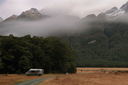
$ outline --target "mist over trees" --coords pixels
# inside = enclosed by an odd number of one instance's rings
[[[128,67],[128,51],[127,53],[128,47],[127,45],[128,41],[128,23],[127,14],[112,20],[113,19],[107,19],[106,14],[102,13],[97,16],[94,14],[89,15],[84,18],[80,19],[76,17],[67,16],[63,16],[48,18],[43,20],[29,21],[19,20],[4,22],[0,23],[0,35],[7,35],[11,33],[13,33],[11,35],[7,36],[0,36],[0,73],[25,73],[28,69],[33,68],[41,68],[45,70],[45,73],[66,73],[64,72],[75,73],[76,71],[76,67]],[[23,37],[16,37],[12,35],[22,36]],[[49,36],[58,36],[56,37],[48,37]],[[30,34],[32,35],[28,35],[24,36],[26,34]],[[43,37],[39,37],[39,36],[43,36]]]
[[[64,72],[75,73],[76,71],[76,60],[74,56],[75,51],[66,43],[63,42],[60,38],[56,37],[48,37],[46,38],[34,36],[32,37],[29,35],[24,36],[20,37],[16,37],[11,34],[12,35],[6,36],[0,36],[0,73],[25,73],[28,69],[33,68],[40,68],[44,69],[45,73],[66,73]]]
[[[128,24],[125,19],[125,22],[120,21],[109,21],[102,19],[100,19],[93,15],[92,14],[91,16],[81,19],[78,25],[76,27],[80,29],[78,29],[71,32],[65,33],[61,33],[56,37],[46,37],[46,38],[35,36],[31,37],[31,35],[28,35],[20,37],[16,37],[12,35],[6,36],[0,36],[0,73],[25,73],[28,69],[33,68],[43,68],[45,71],[45,73],[66,73],[64,72],[75,73],[76,71],[76,66],[81,67],[128,67],[128,51],[127,53],[128,47],[127,45],[128,41]],[[89,18],[90,22],[87,22]]]
[[[75,73],[76,71],[76,66],[81,67],[128,67],[128,59],[127,55],[128,55],[127,51],[128,49],[127,45],[128,41],[128,24],[125,20],[125,22],[119,21],[109,21],[102,19],[100,19],[93,15],[90,16],[82,19],[81,19],[78,25],[76,27],[80,29],[78,29],[71,32],[65,33],[61,33],[56,37],[46,37],[46,38],[35,36],[32,37],[29,35],[24,36],[20,37],[16,37],[12,35],[6,36],[0,36],[0,73],[23,73],[27,71],[28,69],[33,68],[43,68],[45,71],[45,73],[66,73],[64,72]],[[90,22],[87,22],[89,18]]]

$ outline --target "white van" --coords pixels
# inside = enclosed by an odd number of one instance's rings
[[[36,75],[40,76],[44,74],[44,70],[42,69],[30,69],[24,74],[28,76],[35,75]]]

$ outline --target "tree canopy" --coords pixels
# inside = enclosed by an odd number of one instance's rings
[[[77,33],[71,34],[73,35],[65,36],[60,37],[65,40],[76,50],[77,54],[76,56],[77,60],[77,66],[82,67],[128,67],[128,51],[127,53],[128,47],[128,23],[116,22],[95,22],[97,23],[92,23],[96,25],[94,25],[90,24],[93,25],[87,29],[86,26],[83,31],[84,32]]]
[[[40,68],[44,69],[45,73],[63,73],[67,72],[74,73],[76,72],[76,60],[74,54],[75,53],[73,49],[66,43],[62,41],[63,40],[57,37],[48,37],[46,38],[34,36],[32,38],[31,35],[26,35],[22,37],[16,37],[12,35],[8,35],[10,36],[0,36],[0,73],[25,73],[28,69],[33,68]]]

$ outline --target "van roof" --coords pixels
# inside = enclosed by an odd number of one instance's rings
[[[39,70],[42,71],[44,69],[30,69],[30,71],[35,71]]]

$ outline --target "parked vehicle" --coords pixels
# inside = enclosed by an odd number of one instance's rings
[[[40,76],[44,74],[44,70],[42,69],[30,69],[24,74],[28,76],[35,75]]]

